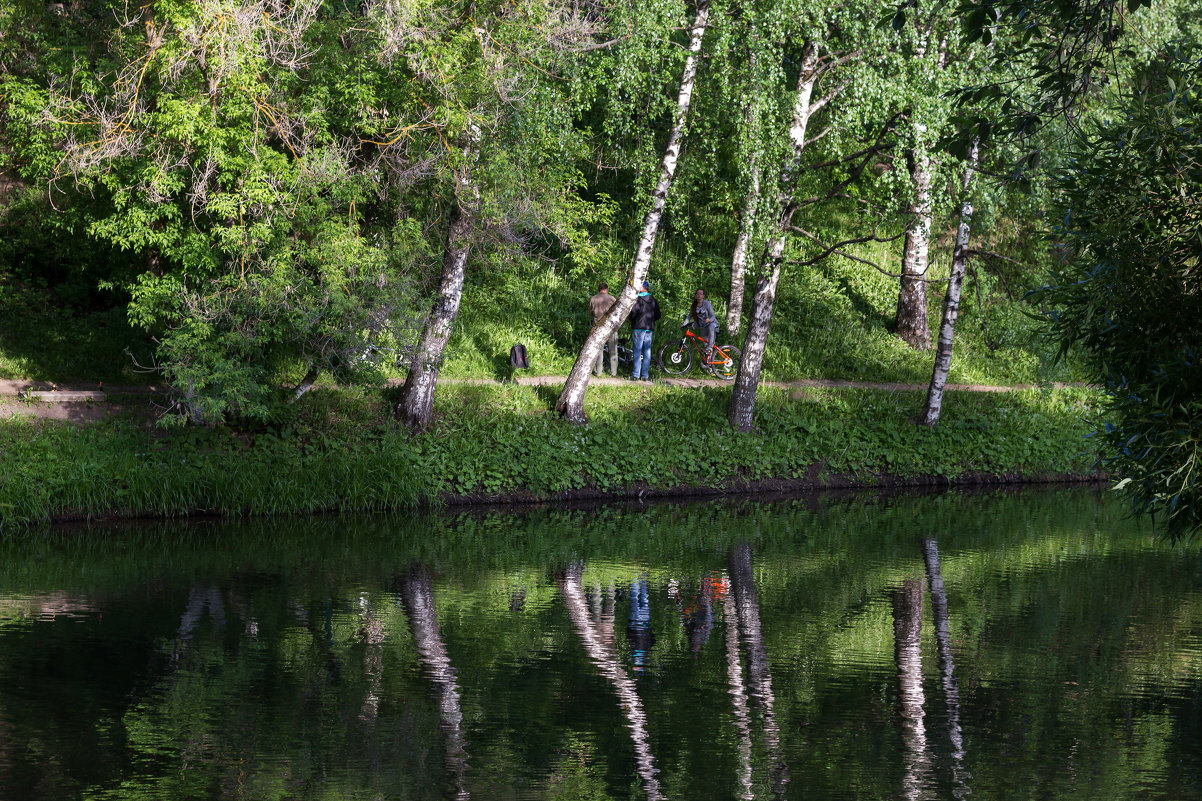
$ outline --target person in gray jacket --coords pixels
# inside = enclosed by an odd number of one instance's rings
[[[600,283],[596,294],[590,298],[589,303],[590,311],[593,317],[594,325],[600,322],[609,312],[618,299],[609,293],[609,289],[607,283]],[[616,327],[608,339],[608,346],[610,357],[610,371],[613,376],[617,377],[618,365],[618,330]],[[593,372],[600,377],[603,371],[604,349],[598,356]]]
[[[699,333],[703,333],[707,343],[705,355],[706,363],[711,360],[713,347],[715,343],[718,322],[711,303],[705,299],[705,292],[701,289],[697,289],[690,313],[690,319],[699,328]],[[710,366],[706,364],[703,369],[710,370]]]

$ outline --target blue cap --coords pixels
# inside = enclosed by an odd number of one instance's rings
[[[651,287],[647,281],[643,281],[642,285],[642,289],[648,291],[650,291]]]

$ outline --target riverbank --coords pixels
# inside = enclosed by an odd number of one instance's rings
[[[1093,479],[1096,458],[1087,439],[1097,395],[1082,388],[950,394],[941,423],[931,430],[910,423],[922,403],[920,391],[764,387],[757,405],[757,432],[733,433],[724,422],[730,386],[688,388],[651,384],[599,385],[590,390],[588,427],[566,425],[551,412],[554,387],[463,383],[440,387],[433,430],[413,438],[388,417],[396,391],[315,390],[270,425],[169,429],[156,428],[148,411],[132,403],[112,418],[91,421],[51,420],[14,416],[0,421],[0,524],[5,528],[58,520],[119,517],[292,514],[325,511],[378,511],[441,504],[551,501],[575,498],[643,497],[826,488],[1034,482]]]

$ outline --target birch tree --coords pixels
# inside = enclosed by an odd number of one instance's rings
[[[842,249],[851,243],[879,239],[877,231],[830,244],[813,223],[798,224],[795,218],[804,208],[807,221],[818,221],[839,206],[856,202],[849,190],[863,183],[880,153],[891,145],[897,114],[884,102],[888,59],[878,50],[884,42],[871,21],[874,13],[866,4],[849,6],[809,7],[797,11],[774,36],[783,36],[791,51],[784,59],[796,68],[796,77],[776,108],[783,112],[764,116],[787,128],[787,137],[760,131],[761,141],[779,167],[770,181],[761,177],[761,208],[772,208],[771,219],[759,258],[739,370],[733,390],[728,413],[731,426],[738,431],[750,431],[779,282],[787,261],[786,254],[794,235],[800,236],[811,258],[795,264],[808,267],[833,254],[849,255]],[[818,129],[811,130],[820,112],[825,117]]]
[[[926,21],[916,21],[912,28],[914,38],[913,57],[908,64],[912,83],[909,126],[910,144],[906,151],[906,165],[910,181],[909,218],[905,233],[897,302],[895,333],[917,351],[930,348],[930,331],[927,313],[927,274],[931,234],[934,215],[931,193],[932,177],[931,148],[933,144],[932,135],[942,127],[940,79],[946,65],[947,37],[938,30],[936,12],[929,12]]]
[[[797,207],[792,203],[796,177],[807,142],[806,135],[812,112],[813,91],[819,76],[818,63],[819,55],[817,43],[806,41],[802,47],[789,138],[792,148],[778,181],[780,197],[778,218],[760,259],[760,275],[755,289],[741,361],[732,394],[729,410],[730,423],[736,430],[746,432],[752,429],[754,407],[777,288],[783,264],[788,230]]]
[[[418,16],[408,6],[385,4],[377,15],[381,60],[428,88],[419,97],[428,109],[428,121],[419,121],[433,132],[422,149],[414,146],[412,135],[388,133],[389,151],[381,157],[383,166],[403,184],[416,171],[448,175],[450,183],[426,182],[446,195],[438,283],[415,346],[394,415],[416,432],[429,427],[436,385],[462,299],[467,269],[474,246],[519,247],[532,231],[565,242],[580,241],[582,226],[590,220],[590,206],[579,199],[580,174],[571,166],[577,141],[572,118],[574,103],[552,69],[570,73],[574,62],[591,49],[606,25],[601,7],[545,3],[528,4],[515,16],[507,3],[476,7],[470,16],[449,16],[438,7]]]
[[[961,199],[957,231],[950,273],[946,290],[932,375],[925,403],[919,419],[921,425],[932,426],[936,424],[940,415],[943,397],[951,364],[955,324],[958,316],[962,286],[970,254],[969,243],[974,206],[969,192],[979,153],[979,141],[974,141],[971,145],[960,183]]]
[[[587,423],[584,401],[592,368],[610,335],[626,318],[634,304],[638,293],[648,274],[655,242],[668,194],[675,174],[683,140],[687,131],[689,114],[703,40],[709,17],[709,0],[698,0],[689,35],[689,42],[677,99],[674,119],[660,165],[659,175],[651,199],[651,206],[645,216],[629,279],[608,314],[594,325],[579,353],[556,404],[556,411],[571,423],[581,424]]]

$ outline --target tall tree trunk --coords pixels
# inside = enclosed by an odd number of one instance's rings
[[[419,343],[408,371],[394,415],[397,419],[402,420],[414,431],[421,431],[428,427],[432,414],[434,395],[440,368],[459,308],[464,284],[465,270],[475,223],[474,213],[464,206],[463,197],[456,197],[451,213],[446,234],[439,290],[424,326]],[[465,179],[461,179],[460,191],[472,189]]]
[[[953,795],[958,801],[967,797],[971,792],[967,781],[972,777],[964,764],[965,759],[958,683],[954,673],[954,662],[951,647],[947,593],[942,576],[937,542],[933,537],[922,540],[922,546],[932,608],[937,648],[937,655],[946,709],[950,741],[952,746],[952,765]]]
[[[612,612],[608,619],[609,632],[603,632],[602,627],[606,622],[603,616],[595,626],[590,618],[582,582],[582,565],[574,564],[560,576],[560,588],[569,617],[579,636],[588,656],[611,685],[619,699],[635,751],[636,766],[649,801],[662,801],[664,797],[659,786],[654,758],[650,749],[646,715],[637,692],[634,682],[622,667],[612,645],[613,637]]]
[[[729,338],[734,338],[739,332],[741,324],[747,257],[754,226],[754,222],[758,207],[760,184],[760,171],[758,161],[758,153],[754,153],[750,164],[751,176],[751,189],[745,201],[740,222],[740,227],[732,255],[729,296],[726,324]]]
[[[440,633],[432,591],[432,579],[428,569],[423,564],[414,564],[399,583],[400,596],[413,637],[419,660],[432,682],[438,695],[441,725],[445,741],[445,761],[448,773],[453,782],[454,798],[469,799],[466,783],[467,755],[463,730],[463,719],[456,675]]]
[[[924,351],[930,347],[930,331],[927,313],[926,274],[928,266],[930,234],[932,223],[932,212],[930,192],[930,159],[918,142],[918,148],[908,153],[913,196],[910,205],[910,221],[906,230],[896,316],[896,334],[913,348]],[[914,124],[916,139],[925,131],[925,125]]]
[[[957,318],[962,285],[969,255],[969,241],[972,217],[974,209],[968,192],[979,154],[979,140],[973,141],[961,181],[962,200],[959,215],[959,222],[950,275],[946,292],[933,372],[925,405],[919,421],[922,425],[933,426],[939,419],[944,391],[950,369],[955,322]]]
[[[775,715],[771,673],[763,638],[749,544],[744,542],[731,548],[727,556],[732,592],[737,610],[739,627],[748,656],[748,682],[750,698],[760,705],[763,715],[763,726],[767,750],[771,762],[769,774],[774,796],[783,797],[790,778],[781,752],[780,731]]]
[[[908,801],[926,798],[930,776],[930,759],[924,721],[925,696],[923,686],[921,645],[922,609],[922,583],[916,578],[905,581],[902,587],[894,591],[892,599],[895,641],[895,660],[898,673],[901,728],[904,751],[903,797]]]
[[[755,223],[759,200],[761,171],[759,162],[760,152],[757,133],[759,126],[759,103],[753,91],[745,112],[745,123],[752,146],[748,167],[751,187],[743,206],[739,229],[732,255],[727,317],[727,339],[734,339],[741,327],[747,258]],[[755,80],[756,57],[753,50],[749,63],[752,79]],[[754,28],[751,35],[754,39]]]
[[[631,277],[608,314],[594,325],[580,351],[556,404],[556,411],[573,424],[587,423],[584,401],[592,369],[609,336],[626,318],[648,273],[654,244],[679,157],[681,143],[686,131],[702,40],[708,22],[709,0],[698,0],[695,19],[690,34],[690,42],[678,96],[675,123],[670,133],[661,165],[660,175],[652,197],[652,208],[646,213],[641,237],[632,267]]]
[[[760,272],[739,368],[732,394],[729,410],[730,425],[737,431],[748,432],[752,430],[754,406],[783,258],[788,228],[796,208],[793,203],[794,184],[802,153],[805,147],[812,95],[817,76],[817,47],[807,41],[803,52],[790,135],[792,146],[791,156],[780,175],[781,208],[776,229],[765,245],[760,264]]]

